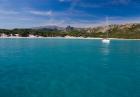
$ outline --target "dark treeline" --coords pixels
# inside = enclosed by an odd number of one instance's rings
[[[86,37],[91,36],[87,34],[89,33],[85,33],[84,29],[82,32],[82,30],[78,30],[73,28],[66,28],[65,30],[51,29],[45,28],[43,29],[14,29],[10,30],[4,29],[0,29],[0,37],[3,33],[4,34],[8,36],[12,36],[10,35],[15,36],[16,36],[17,33],[20,37],[28,37],[30,35],[40,36],[47,37],[58,37],[56,36],[60,37],[71,36],[80,37],[81,36]]]
[[[5,34],[8,36],[12,36],[10,35],[15,36],[17,34],[22,37],[28,37],[29,35],[33,35],[47,37],[53,37],[61,35],[59,36],[66,36],[64,35],[66,34],[61,31],[53,29],[16,29],[10,30],[4,29],[0,29],[0,35]]]
[[[112,38],[129,38],[127,39],[131,38],[140,39],[140,24],[136,24],[132,25],[110,25],[110,28],[106,31],[103,31],[104,28],[96,27],[98,28],[74,28],[69,26],[62,30],[45,28],[37,29],[14,29],[10,30],[6,29],[0,29],[0,37],[3,33],[4,34],[8,36],[16,36],[17,34],[21,37],[28,37],[30,35],[40,36],[47,37],[55,37],[59,36],[62,37],[68,36],[81,37],[102,37],[100,38],[106,37],[106,32],[107,32],[109,33],[109,37]]]

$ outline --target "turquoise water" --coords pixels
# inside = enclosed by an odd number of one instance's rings
[[[0,39],[0,97],[140,97],[140,41],[118,41],[113,40],[110,45],[102,44],[100,40],[76,40],[54,39]]]

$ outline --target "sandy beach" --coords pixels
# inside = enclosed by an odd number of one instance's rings
[[[104,38],[98,38],[90,37],[84,38],[86,37],[16,37],[12,36],[10,37],[0,37],[0,39],[69,39],[74,40],[72,39],[86,40],[100,40]],[[115,38],[108,38],[111,40],[140,40],[140,39],[129,39]]]

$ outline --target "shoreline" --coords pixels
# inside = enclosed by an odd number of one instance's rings
[[[80,37],[0,37],[0,39],[71,39],[71,40],[75,39],[79,40],[77,39],[82,40],[100,40],[104,38],[100,38],[86,37],[88,38]],[[111,40],[140,40],[140,39],[130,39],[116,38],[108,38]]]

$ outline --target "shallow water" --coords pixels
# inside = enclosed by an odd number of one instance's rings
[[[122,40],[112,40],[110,45],[108,45],[101,43],[101,40],[82,40],[48,39],[0,39],[0,97],[140,97],[140,41]]]

